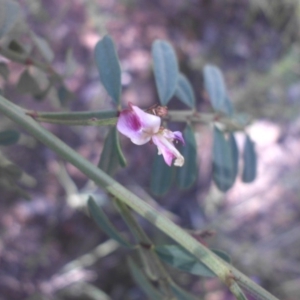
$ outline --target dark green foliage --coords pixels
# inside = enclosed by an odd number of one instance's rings
[[[196,300],[196,298],[191,294],[181,288],[173,282],[171,282],[171,289],[174,294],[177,298],[177,300]]]
[[[178,269],[192,274],[207,277],[215,277],[216,275],[207,267],[202,263],[195,257],[181,246],[179,245],[165,245],[161,246],[154,247],[156,252],[160,258],[162,260],[173,267]],[[215,254],[221,257],[224,261],[230,262],[230,257],[223,252],[218,250],[212,250]]]
[[[163,299],[163,295],[155,288],[144,274],[143,272],[132,259],[128,258],[128,266],[130,270],[130,272],[134,280],[138,286],[142,289],[149,299],[154,300],[156,300]]]
[[[174,176],[174,166],[169,167],[165,162],[162,155],[156,155],[152,166],[150,188],[153,194],[159,196],[166,194],[172,185],[173,180]]]
[[[101,154],[100,160],[98,164],[98,167],[107,173],[107,174],[112,175],[116,172],[118,167],[120,166],[125,167],[127,163],[125,158],[122,152],[119,141],[119,137],[118,132],[115,126],[113,126],[108,133],[104,143],[104,147]]]
[[[177,168],[177,181],[179,188],[184,189],[188,189],[193,185],[196,180],[198,172],[197,157],[197,146],[195,138],[194,132],[191,126],[187,125],[183,133],[185,141],[185,145],[179,148],[181,153],[185,159],[185,164],[181,167]]]
[[[107,92],[111,97],[115,104],[120,104],[121,86],[121,70],[119,61],[118,57],[113,40],[110,36],[106,35],[103,39],[96,44],[95,51],[95,58],[99,73],[101,81]]]
[[[237,176],[238,172],[238,165],[239,157],[239,153],[236,140],[234,135],[235,134],[231,132],[229,133],[228,134],[228,140],[230,147],[232,159],[232,165],[233,163],[232,170],[233,175],[236,174],[235,176]]]
[[[243,182],[248,183],[252,182],[255,178],[256,176],[257,160],[255,150],[255,145],[248,135],[246,135],[245,146],[244,144],[243,163],[244,163],[243,170],[242,178]]]
[[[204,83],[206,91],[207,92],[213,108],[216,111],[224,113],[228,115],[232,115],[233,109],[232,104],[227,94],[226,86],[224,80],[223,75],[219,68],[215,66],[211,65],[206,65],[203,70],[204,76]]]
[[[235,181],[237,174],[237,168],[238,154],[233,134],[230,139],[226,139],[224,133],[219,130],[218,128],[214,127],[213,152],[213,179],[217,186],[221,191],[225,192],[231,188]]]
[[[57,93],[59,101],[62,106],[66,106],[66,105],[70,99],[71,100],[74,96],[64,85],[60,85],[57,90]]]
[[[14,130],[8,130],[0,132],[0,145],[2,146],[6,146],[14,144],[18,142],[20,135],[20,133]]]
[[[132,248],[132,247],[123,237],[119,232],[112,224],[100,206],[98,206],[94,200],[90,195],[87,203],[89,211],[94,220],[100,228],[102,230],[111,238],[115,240],[125,247]]]
[[[0,21],[0,39],[5,35],[13,28],[15,24],[19,19],[21,15],[21,9],[19,4],[15,1],[9,1],[5,0],[1,2]]]
[[[190,83],[186,77],[186,76],[181,73],[179,75],[176,89],[175,94],[178,99],[188,106],[193,109],[195,108],[195,97],[193,89]]]
[[[0,62],[0,74],[3,78],[3,79],[7,80],[9,75],[9,71],[6,63]]]
[[[152,53],[154,68],[154,73],[156,85],[158,92],[159,97],[161,105],[166,105],[174,94],[177,87],[178,75],[178,65],[176,55],[172,46],[168,42],[160,40],[156,40],[152,46]]]
[[[17,87],[17,89],[20,93],[34,95],[32,96],[39,95],[41,92],[40,88],[37,82],[27,69],[25,69],[25,70],[21,75],[18,82]]]

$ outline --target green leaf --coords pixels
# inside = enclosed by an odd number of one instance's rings
[[[8,45],[8,49],[19,54],[25,54],[26,52],[26,50],[20,42],[15,40],[11,40]]]
[[[90,214],[93,218],[99,227],[111,238],[115,240],[123,246],[128,248],[132,248],[132,247],[123,237],[119,232],[112,224],[103,211],[100,206],[98,206],[94,200],[90,195],[87,203]]]
[[[234,135],[233,133],[229,133],[229,142],[232,159],[232,163],[233,163],[232,169],[233,175],[235,174],[234,178],[235,176],[235,179],[238,173],[238,169],[239,153],[236,140]]]
[[[154,300],[163,299],[163,295],[154,287],[144,274],[137,265],[131,258],[128,258],[128,266],[130,270],[130,272],[134,280],[138,286],[142,289],[149,299]]]
[[[77,284],[72,284],[66,288],[65,288],[60,292],[61,291],[58,292],[56,297],[55,298],[56,300],[69,299],[74,299],[80,300],[78,299],[91,300],[112,300],[112,298],[110,297],[103,291],[94,285],[88,283],[84,281],[79,281],[75,283]],[[31,299],[33,300],[42,299],[38,296]],[[92,256],[92,254],[87,254],[88,256]]]
[[[0,168],[0,174],[10,178],[11,180],[15,181],[20,179],[22,175],[23,171],[16,165],[11,163],[9,163],[2,166]]]
[[[67,51],[65,59],[65,67],[64,76],[68,77],[72,75],[73,75],[76,70],[78,66],[78,64],[74,56],[73,49],[71,48],[70,47]]]
[[[0,132],[0,145],[2,146],[6,146],[14,144],[18,142],[20,135],[20,133],[14,130],[8,130]]]
[[[212,251],[213,252],[221,258],[226,262],[230,264],[231,264],[231,257],[225,252],[221,250],[215,249],[211,249]]]
[[[177,300],[196,300],[196,298],[191,294],[184,290],[176,284],[173,282],[171,282],[171,289],[172,291],[175,295]]]
[[[110,129],[109,133],[108,133],[104,143],[104,147],[101,154],[100,160],[97,166],[108,174],[112,176],[116,171],[119,165],[123,166],[124,168],[127,164],[126,160],[122,152],[119,141],[119,137],[118,132],[115,126]]]
[[[40,91],[40,93],[35,95],[34,98],[38,101],[43,101],[49,93],[52,88],[52,84],[48,84],[48,85],[45,89]]]
[[[213,179],[217,186],[221,191],[225,192],[231,188],[235,181],[237,173],[237,155],[233,153],[238,149],[235,150],[234,145],[235,139],[234,141],[232,136],[231,139],[227,140],[224,135],[220,130],[215,127],[214,129],[213,152]]]
[[[9,75],[9,70],[7,66],[7,64],[0,62],[0,74],[3,78],[3,79],[7,80]]]
[[[197,146],[193,129],[188,124],[184,131],[183,135],[185,140],[185,144],[180,149],[181,154],[185,157],[185,162],[183,166],[177,169],[177,176],[176,178],[179,188],[184,189],[188,189],[193,185],[196,180],[198,172],[197,157]]]
[[[172,184],[174,171],[174,166],[169,167],[165,162],[162,155],[156,155],[154,159],[154,162],[152,166],[151,177],[150,187],[151,191],[154,195],[161,196],[167,193],[169,190]]]
[[[227,94],[226,86],[224,80],[223,75],[219,68],[215,66],[211,65],[206,65],[203,70],[204,74],[204,85],[214,110],[230,115],[233,113],[233,109],[232,104]]]
[[[250,182],[254,181],[255,177],[256,177],[257,159],[255,149],[255,145],[248,135],[246,135],[246,138],[244,148],[243,159],[244,165],[242,177],[242,181],[246,183],[250,183]]]
[[[120,104],[121,86],[121,70],[119,61],[113,41],[110,36],[106,35],[103,39],[96,44],[95,51],[95,58],[99,73],[101,81],[105,88],[107,92],[111,97],[115,104]]]
[[[44,57],[47,62],[52,62],[54,58],[54,54],[47,41],[43,38],[36,35],[35,33],[31,32],[30,32],[31,37],[34,43],[43,57]]]
[[[25,94],[38,95],[41,93],[40,87],[39,86],[35,79],[34,79],[28,71],[27,68],[21,75],[18,82],[17,86],[17,90],[21,93]]]
[[[0,8],[1,6],[0,13],[0,39],[9,32],[20,19],[21,15],[21,10],[20,6],[16,1],[6,0],[1,0],[0,3]]]
[[[214,277],[216,276],[213,272],[190,253],[183,248],[182,246],[178,245],[164,245],[162,246],[155,246],[155,250],[160,259],[173,267],[178,269],[195,275],[207,277]],[[211,250],[217,255],[221,254],[220,258],[225,259],[226,262],[230,262],[229,256],[226,257],[224,252],[217,250]]]
[[[168,42],[160,40],[156,40],[152,46],[152,54],[154,66],[154,73],[156,85],[158,92],[159,98],[162,105],[166,105],[174,94],[177,86],[178,76],[178,65],[176,55],[172,46]]]
[[[73,99],[74,97],[73,93],[68,90],[64,85],[60,85],[57,89],[57,94],[59,101],[62,106],[66,106],[68,102],[69,101]]]
[[[182,74],[180,72],[178,79],[177,86],[175,92],[176,97],[189,107],[193,109],[195,108],[195,97],[193,89],[190,83],[186,77]]]
[[[192,274],[207,277],[214,277],[216,276],[212,271],[199,261],[191,254],[185,250],[185,249],[178,245],[166,245],[160,246],[155,247],[155,250],[161,260],[175,268]]]
[[[156,258],[156,254],[154,253],[152,249],[146,249],[142,247],[140,247],[139,246],[138,251],[143,268],[145,275],[146,273],[147,278],[153,281],[158,281],[161,275],[157,265],[154,262]]]

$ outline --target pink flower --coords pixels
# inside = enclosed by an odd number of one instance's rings
[[[176,166],[183,166],[184,162],[184,158],[176,148],[173,143],[175,141],[181,141],[184,145],[184,140],[182,136],[181,132],[177,131],[173,132],[160,126],[161,122],[160,117],[147,113],[142,110],[136,106],[129,103],[129,108],[124,110],[120,114],[117,124],[117,128],[121,133],[130,138],[133,143],[137,145],[142,145],[152,140],[153,143],[157,146],[158,150],[158,154],[162,154],[167,165],[171,166],[173,159],[175,159],[174,164]]]

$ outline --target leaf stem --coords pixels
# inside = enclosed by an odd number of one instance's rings
[[[66,120],[54,119],[40,118],[36,118],[37,121],[46,123],[59,124],[73,126],[98,126],[111,125],[115,125],[116,123],[116,118],[103,119],[101,120],[95,118],[88,120]]]
[[[32,111],[26,110],[26,114],[31,116],[37,120],[39,120],[39,118],[47,119],[68,120],[86,120],[94,118],[100,119],[115,118],[117,117],[117,111],[113,110],[91,111],[69,112],[44,112]]]
[[[115,111],[102,111],[92,112],[88,111],[78,112],[55,112],[51,113],[43,112],[31,111],[27,111],[26,114],[30,116],[39,122],[45,123],[60,124],[74,126],[96,126],[111,125],[115,125],[117,121],[116,114],[118,113]]]
[[[31,116],[37,121],[45,123],[49,123],[69,125],[93,126],[116,125],[118,112],[114,110],[108,110],[106,111],[101,111],[63,112],[46,112],[30,111],[26,111],[26,114]],[[200,113],[193,110],[188,110],[184,111],[169,111],[167,116],[163,118],[163,120],[176,122],[195,123],[200,123],[207,124],[215,122],[218,122],[225,125],[226,129],[233,131],[239,131],[244,130],[244,126],[240,124],[233,119],[217,113]]]
[[[204,123],[204,124],[217,122],[222,124],[225,125],[226,129],[232,131],[243,131],[245,127],[245,126],[234,120],[234,118],[226,116],[220,113],[203,113],[197,112],[193,110],[182,110],[178,111],[168,111],[168,114],[165,118],[166,120],[175,122],[196,123]]]

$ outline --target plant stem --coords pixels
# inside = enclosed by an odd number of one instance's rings
[[[180,227],[162,215],[155,209],[116,181],[84,158],[51,133],[42,127],[29,116],[25,114],[23,110],[0,95],[0,111],[5,115],[31,134],[64,159],[75,166],[89,178],[108,192],[123,202],[173,239],[179,244],[192,254],[210,269],[228,286],[237,299],[243,299],[241,295],[243,295],[237,283],[241,283],[249,290],[260,299],[271,300],[278,299],[272,295],[235,268],[223,261],[208,249],[187,233]]]
[[[111,125],[115,125],[117,121],[116,117],[117,113],[116,111],[100,111],[92,112],[88,111],[78,112],[55,112],[51,113],[47,112],[27,111],[26,110],[26,114],[30,116],[34,119],[39,122],[45,123],[60,124],[72,126],[96,126]]]
[[[66,120],[54,119],[40,118],[36,118],[37,121],[46,123],[59,124],[73,126],[98,126],[111,125],[115,125],[116,123],[116,118],[102,119],[98,119],[80,120]]]
[[[138,223],[132,215],[130,210],[127,205],[126,205],[122,202],[116,198],[113,198],[113,200],[122,217],[131,231],[135,238],[143,247],[147,247],[149,248],[153,247],[152,242]]]
[[[113,110],[105,110],[101,111],[91,111],[69,112],[46,112],[30,111],[26,111],[26,114],[32,117],[36,120],[39,121],[40,118],[45,119],[49,119],[49,120],[53,119],[60,120],[75,120],[73,121],[82,120],[88,120],[94,118],[99,119],[116,118],[117,116],[117,111]]]
[[[115,198],[114,202],[120,212],[121,215],[135,237],[139,244],[139,249],[140,256],[147,274],[150,279],[157,281],[162,292],[169,300],[173,298],[170,286],[171,279],[156,254],[153,250],[154,246],[152,242],[143,229],[138,223],[133,216],[128,206],[119,200]]]
[[[184,111],[180,110],[181,111],[168,111],[168,115],[165,118],[166,120],[175,122],[196,123],[204,123],[204,124],[217,122],[222,124],[225,125],[226,129],[232,131],[243,131],[245,126],[241,125],[237,121],[230,117],[225,116],[219,113],[200,113],[193,110],[188,110]]]
[[[76,112],[47,112],[27,111],[27,114],[33,117],[37,121],[46,123],[50,123],[70,125],[92,126],[115,125],[117,121],[117,111],[111,110],[106,111],[100,111],[92,112],[88,111]],[[223,124],[227,130],[236,131],[244,131],[244,126],[240,124],[236,121],[234,119],[223,116],[217,113],[202,113],[196,112],[192,110],[187,110],[185,111],[169,111],[167,116],[163,120],[176,122],[195,123],[200,123],[207,124],[217,122]],[[111,119],[106,121],[102,121],[102,119]]]

